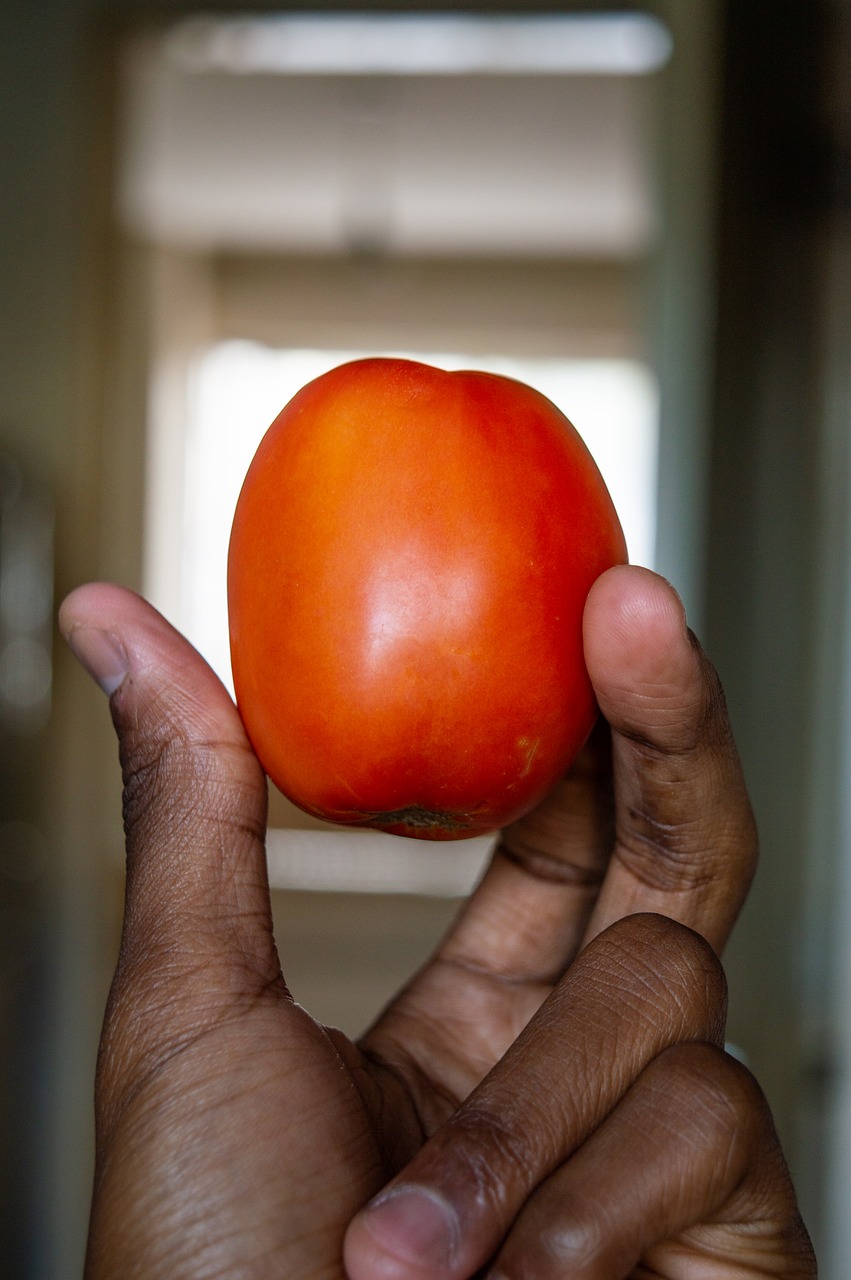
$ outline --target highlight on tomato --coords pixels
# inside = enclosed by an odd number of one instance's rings
[[[558,408],[535,390],[509,378],[477,372],[447,372],[408,359],[372,358],[346,363],[306,385],[282,410],[262,440],[244,482],[233,522],[228,563],[229,618],[235,697],[250,740],[267,774],[297,806],[328,821],[428,839],[449,840],[488,833],[520,817],[540,801],[566,771],[591,730],[597,708],[583,658],[582,613],[589,588],[604,570],[627,559],[623,533],[602,476],[576,430]]]

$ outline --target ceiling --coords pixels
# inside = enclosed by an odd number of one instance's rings
[[[374,252],[410,256],[633,257],[645,251],[656,233],[652,172],[653,114],[657,76],[628,74],[301,75],[197,68],[174,57],[165,37],[150,35],[133,40],[123,58],[118,211],[130,233],[155,242],[207,249],[245,249],[316,253]]]

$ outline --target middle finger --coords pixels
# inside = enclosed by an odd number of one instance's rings
[[[612,848],[614,831],[611,774],[611,741],[608,726],[600,719],[569,773],[540,806],[502,832],[489,869],[441,948],[440,959],[471,966],[511,982],[541,984],[547,989],[556,983],[577,952],[606,871]]]
[[[346,1244],[346,1265],[353,1280],[465,1280],[489,1259],[530,1193],[594,1131],[653,1059],[668,1046],[695,1040],[720,1045],[723,1039],[727,992],[720,964],[705,939],[659,916],[638,916],[618,923],[584,950],[523,1034],[469,1098],[350,1227]]]

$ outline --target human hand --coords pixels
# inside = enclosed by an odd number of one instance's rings
[[[669,1280],[728,1280],[756,1276],[812,1277],[816,1267],[766,1102],[749,1072],[723,1052],[727,989],[718,957],[741,908],[755,868],[757,838],[718,677],[686,626],[681,604],[666,582],[645,571],[621,567],[604,575],[590,595],[585,618],[587,662],[604,718],[568,778],[539,809],[505,832],[492,865],[438,959],[459,969],[453,1027],[457,1059],[467,1061],[476,1044],[485,1077],[452,1078],[455,1096],[467,1098],[348,1231],[346,1256],[352,1280],[464,1280],[480,1267],[487,1280],[616,1280],[628,1275]],[[511,1044],[512,1028],[481,1046],[481,1032],[513,1007],[517,1027],[530,1020]],[[423,996],[423,1022],[436,974],[432,965],[405,995],[408,1006]],[[396,1006],[366,1039],[366,1046],[395,1030]],[[514,995],[492,996],[500,980]]]
[[[720,948],[738,909],[753,865],[753,827],[715,679],[685,632],[680,608],[667,586],[639,570],[617,570],[597,584],[587,614],[589,668],[614,732],[616,839],[595,766],[580,764],[565,787],[569,810],[554,802],[513,829],[448,940],[357,1048],[316,1024],[288,999],[272,942],[262,845],[265,785],[228,698],[187,644],[135,597],[110,587],[85,588],[64,606],[63,627],[87,665],[106,679],[121,744],[128,832],[128,890],[122,951],[104,1030],[97,1091],[98,1157],[88,1275],[341,1277],[345,1227],[368,1198],[407,1165],[378,1207],[354,1219],[345,1244],[352,1280],[468,1277],[500,1253],[495,1274],[524,1277],[625,1275],[644,1253],[657,1277],[752,1275],[757,1249],[762,1275],[815,1274],[766,1107],[749,1078],[722,1053],[723,981],[713,953],[695,934],[665,918],[620,918],[651,910],[698,929]],[[436,1227],[437,1258],[424,1248],[429,1219]],[[399,1192],[411,1184],[427,1190],[424,1198]],[[580,945],[616,921],[577,957]]]

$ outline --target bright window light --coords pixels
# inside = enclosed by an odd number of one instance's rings
[[[300,350],[274,350],[246,341],[227,341],[211,347],[199,360],[195,372],[186,452],[183,553],[177,623],[231,688],[225,574],[230,527],[241,484],[261,437],[281,408],[306,382],[345,361],[376,352]],[[657,389],[648,368],[636,361],[603,359],[587,360],[539,359],[420,353],[411,357],[447,369],[476,368],[526,381],[554,401],[578,428],[601,469],[623,523],[632,562],[652,566],[655,531],[657,432]],[[156,603],[157,583],[151,582],[151,595]]]
[[[671,56],[672,40],[668,28],[652,15],[638,13],[587,15],[547,15],[524,17],[495,17],[458,14],[313,14],[225,19],[193,18],[179,23],[168,36],[167,52],[185,71],[201,73],[345,75],[576,74],[645,75],[660,69]]]

